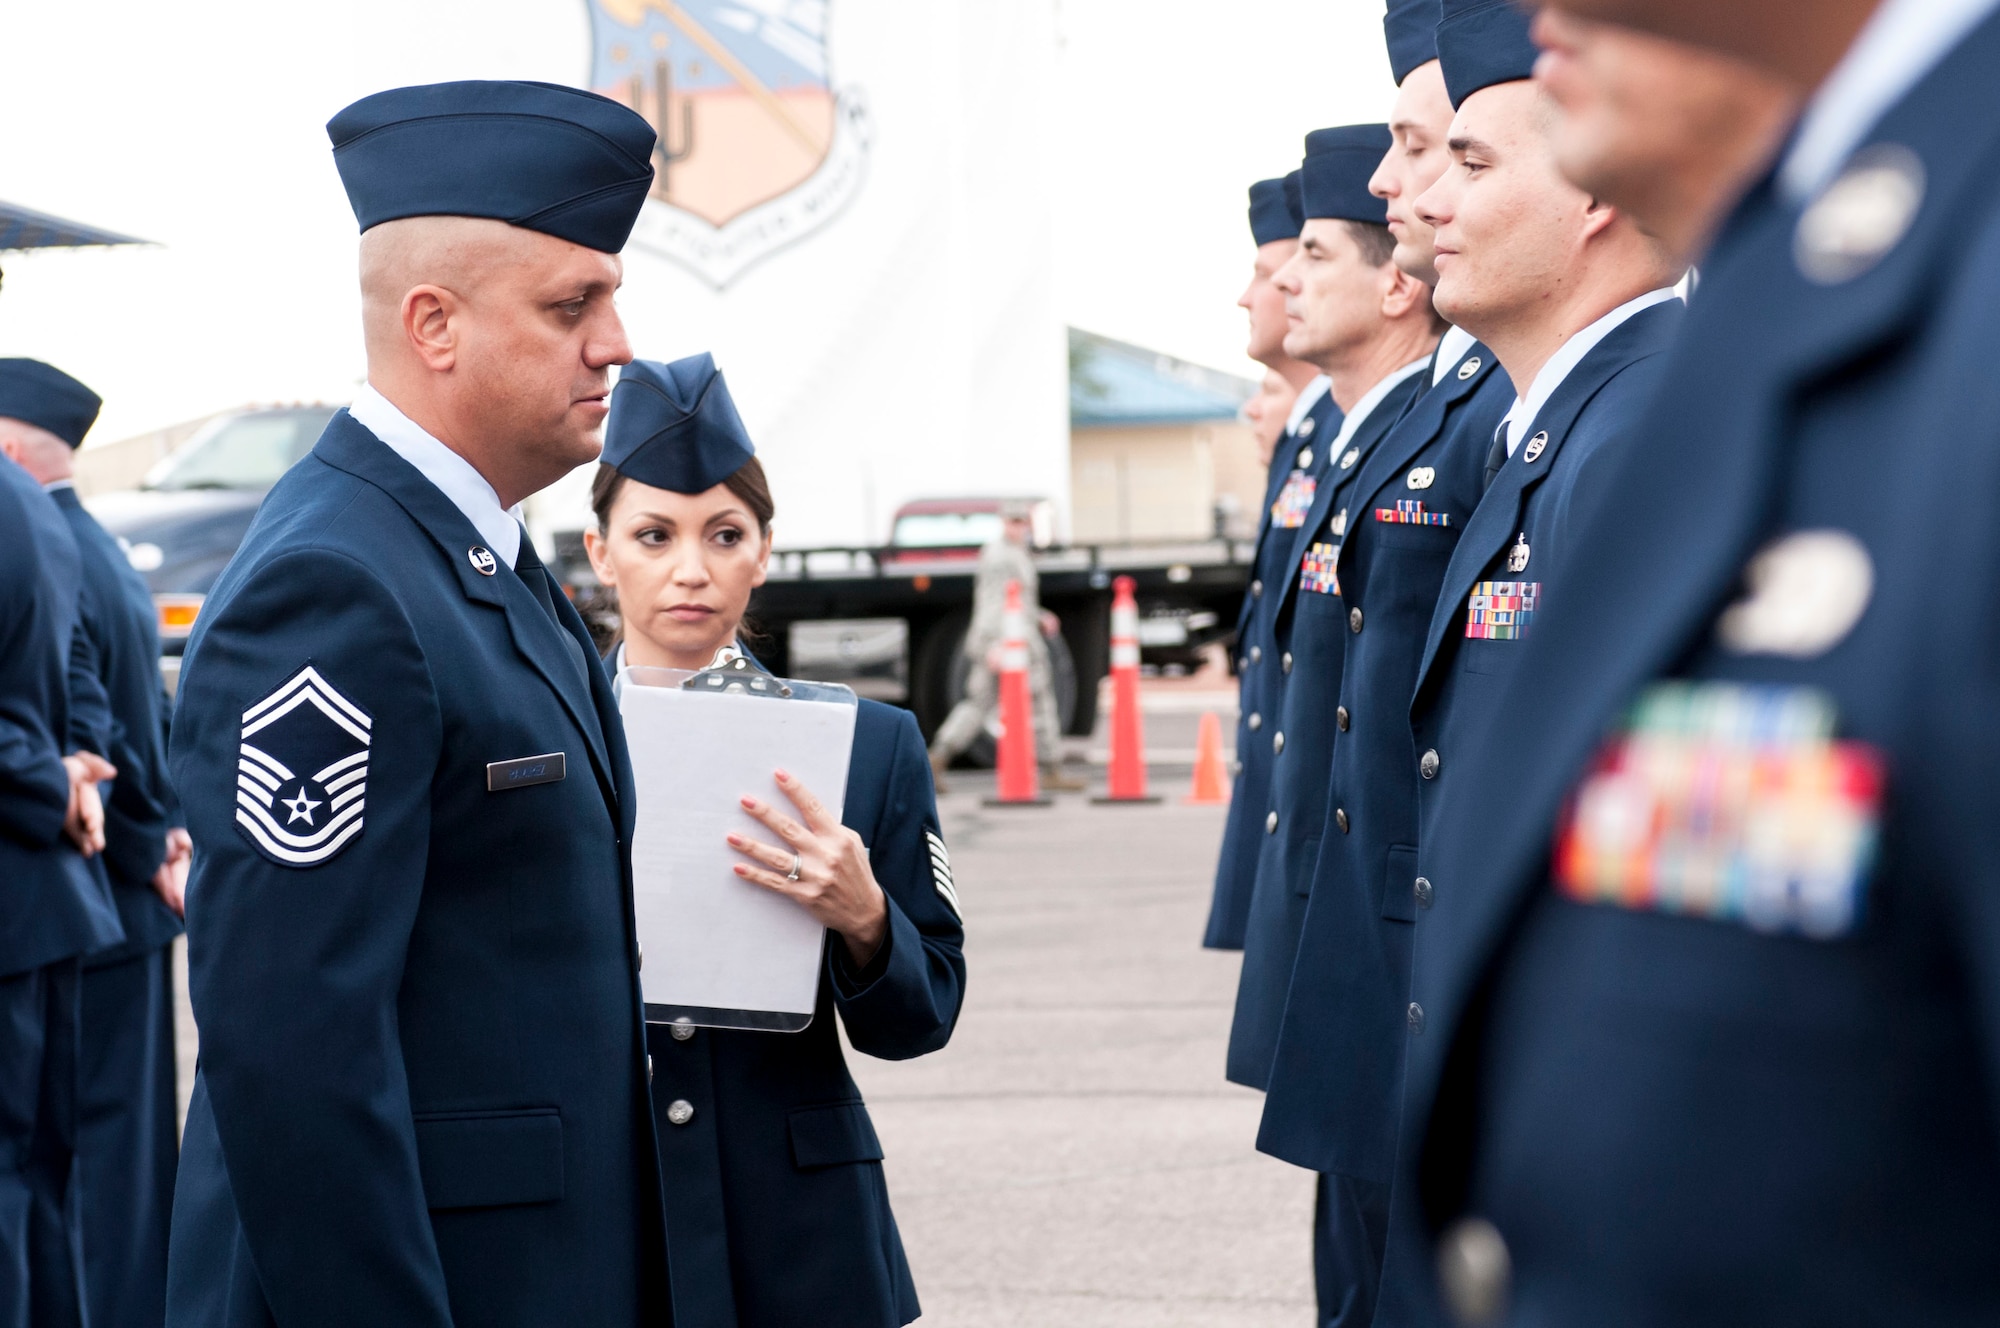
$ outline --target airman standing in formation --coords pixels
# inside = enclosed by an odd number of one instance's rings
[[[30,360],[0,361],[0,396],[17,395],[32,403],[15,409],[29,417],[0,421],[0,449],[48,492],[76,543],[81,569],[77,626],[108,704],[109,725],[101,749],[117,772],[103,800],[105,845],[101,857],[125,939],[117,946],[84,957],[82,975],[76,1107],[85,1293],[91,1325],[138,1328],[163,1320],[170,1208],[178,1154],[174,996],[170,946],[179,933],[190,841],[177,824],[165,767],[165,732],[155,611],[149,590],[116,542],[83,507],[73,484],[73,457],[102,407],[96,392],[56,368]]]
[[[1204,946],[1217,949],[1242,949],[1263,833],[1261,820],[1268,802],[1272,758],[1263,726],[1279,718],[1287,675],[1281,670],[1272,629],[1283,582],[1294,564],[1292,547],[1328,468],[1328,441],[1341,422],[1341,412],[1328,390],[1331,382],[1313,366],[1284,350],[1289,327],[1284,296],[1272,280],[1297,251],[1303,223],[1299,171],[1256,183],[1250,187],[1249,222],[1256,247],[1251,279],[1237,302],[1248,314],[1250,333],[1246,354],[1267,367],[1267,375],[1290,389],[1289,413],[1266,459],[1267,479],[1253,556],[1251,580],[1239,611],[1234,645],[1239,688],[1236,774],[1225,825]]]

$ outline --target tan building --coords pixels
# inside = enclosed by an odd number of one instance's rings
[[[1254,536],[1265,478],[1248,426],[1240,420],[1240,409],[1255,390],[1252,382],[1119,341],[1071,328],[1070,348],[1072,540],[1089,543]]]

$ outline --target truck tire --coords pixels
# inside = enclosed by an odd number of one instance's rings
[[[918,709],[920,722],[928,734],[934,730],[964,694],[966,673],[971,665],[961,649],[971,621],[969,608],[946,616],[934,626],[918,649],[917,665],[923,703]],[[1074,732],[1071,726],[1079,701],[1078,673],[1064,634],[1047,639],[1059,722],[1064,733]],[[980,768],[991,768],[996,759],[995,743],[984,734],[965,751],[960,763]],[[934,715],[925,715],[925,709],[935,707]]]

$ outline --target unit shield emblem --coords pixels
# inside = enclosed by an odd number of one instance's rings
[[[758,260],[826,225],[850,200],[862,184],[870,135],[866,111],[857,90],[832,86],[825,40],[830,0],[587,0],[593,32],[592,89],[634,108],[656,128],[655,185],[631,237],[634,245],[674,260],[720,290]]]
[[[339,693],[309,663],[273,692],[244,712],[240,744],[236,819],[239,827],[265,857],[287,867],[312,867],[328,861],[362,832],[372,718]]]

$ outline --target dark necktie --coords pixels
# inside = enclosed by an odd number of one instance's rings
[[[1511,426],[1504,421],[1497,431],[1485,461],[1483,489],[1489,488],[1508,459],[1507,441]]]
[[[556,625],[561,629],[561,621],[557,614],[550,586],[550,579],[545,566],[539,558],[532,540],[524,531],[521,538],[520,547],[514,566],[515,571]]]

